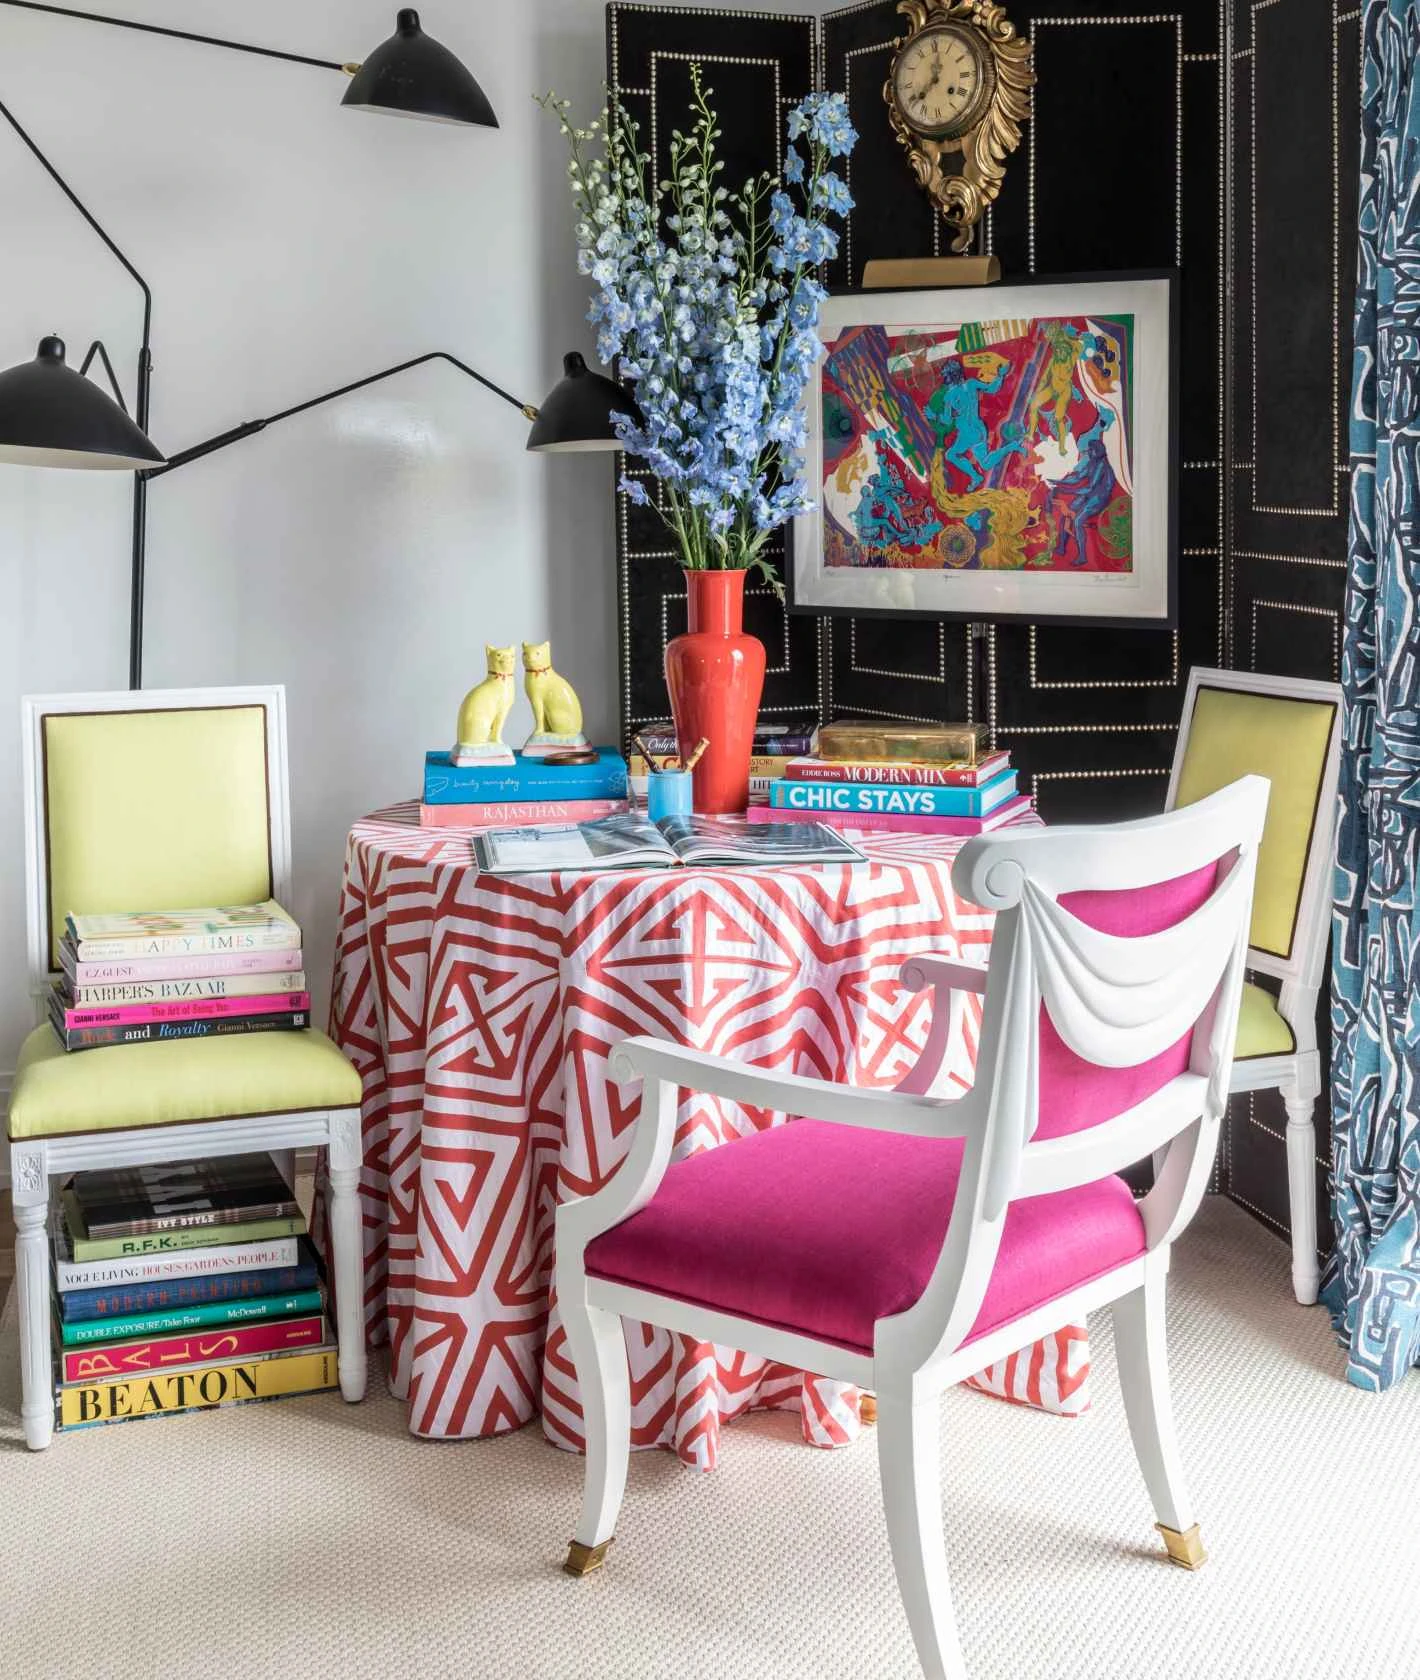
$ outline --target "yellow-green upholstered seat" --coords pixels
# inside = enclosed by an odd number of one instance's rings
[[[1274,1055],[1290,1055],[1296,1047],[1292,1031],[1278,1010],[1276,998],[1255,984],[1247,983],[1243,987],[1235,1054],[1236,1060]]]
[[[67,1053],[48,1024],[30,1033],[21,1050],[8,1116],[10,1136],[17,1139],[155,1126],[263,1114],[356,1107],[361,1101],[361,1078],[332,1042],[319,1031],[263,1033],[196,1040],[124,1045]]]

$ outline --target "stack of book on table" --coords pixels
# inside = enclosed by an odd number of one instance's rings
[[[1003,827],[1033,809],[1031,798],[1020,793],[1008,753],[989,751],[985,725],[900,725],[871,722],[826,724],[819,732],[816,752],[792,759],[768,788],[768,805],[750,808],[751,822],[811,822],[842,830],[904,832],[969,836]]]
[[[765,797],[772,782],[785,774],[788,765],[796,758],[814,752],[817,730],[815,719],[793,717],[785,719],[761,718],[756,725],[750,768],[750,796],[757,802]],[[645,799],[649,774],[680,763],[680,754],[674,726],[668,722],[648,726],[637,734],[651,756],[649,761],[638,751],[633,751],[629,760],[631,793],[639,798]]]
[[[55,1305],[56,1424],[68,1429],[331,1389],[338,1380],[337,1350],[325,1313],[317,1260],[299,1206],[274,1159],[266,1153],[79,1173],[63,1191],[52,1222]]]
[[[611,748],[600,748],[584,763],[558,763],[543,756],[517,755],[515,764],[454,765],[448,751],[427,753],[420,816],[421,827],[468,829],[513,826],[566,825],[624,814],[628,809],[627,761]]]
[[[49,1018],[66,1051],[128,1043],[307,1028],[310,1006],[299,925],[273,900],[253,905],[168,911],[68,916],[59,953],[62,977],[49,993]]]

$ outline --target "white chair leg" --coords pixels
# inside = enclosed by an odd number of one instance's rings
[[[328,1154],[329,1213],[336,1301],[340,1388],[345,1401],[354,1403],[364,1399],[367,1382],[367,1358],[363,1304],[364,1273],[362,1232],[358,1193],[362,1144],[359,1112],[332,1116]]]
[[[1170,1559],[1188,1569],[1196,1569],[1206,1560],[1184,1477],[1175,1433],[1166,1354],[1165,1290],[1167,1250],[1159,1263],[1148,1268],[1145,1284],[1115,1302],[1112,1307],[1118,1370],[1128,1424],[1136,1455]]]
[[[939,1470],[939,1395],[916,1399],[881,1382],[877,1391],[877,1446],[884,1507],[895,1571],[919,1661],[927,1680],[963,1680],[966,1673],[952,1610],[942,1515]]]
[[[1314,1099],[1284,1091],[1287,1114],[1287,1151],[1292,1251],[1292,1274],[1295,1297],[1300,1304],[1311,1305],[1318,1300],[1320,1273],[1317,1252]]]
[[[576,1370],[584,1423],[585,1475],[581,1512],[564,1566],[565,1573],[582,1577],[601,1566],[612,1541],[624,1493],[630,1449],[631,1417],[628,1362],[621,1317],[612,1311],[591,1307],[571,1289],[565,1295],[559,1286],[559,1302],[569,1346]]]
[[[54,1403],[50,1325],[51,1303],[47,1225],[49,1189],[43,1149],[14,1146],[11,1151],[12,1197],[16,1229],[16,1276],[22,1388],[22,1427],[27,1447],[36,1451],[48,1448],[53,1437]]]

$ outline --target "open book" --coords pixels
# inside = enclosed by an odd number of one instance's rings
[[[567,827],[525,827],[489,830],[473,837],[478,866],[485,873],[500,875],[658,867],[795,864],[862,861],[862,853],[842,836],[819,824],[763,824],[750,826],[741,818],[673,817],[654,824],[643,815],[625,815]]]

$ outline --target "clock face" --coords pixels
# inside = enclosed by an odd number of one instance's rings
[[[986,54],[970,32],[958,26],[946,25],[925,31],[908,41],[899,55],[893,71],[893,86],[900,112],[914,130],[931,138],[954,137],[967,128],[989,92]]]

